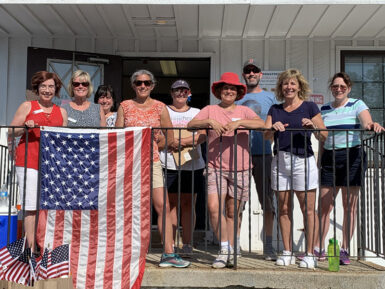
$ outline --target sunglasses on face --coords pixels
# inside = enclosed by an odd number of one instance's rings
[[[336,90],[340,89],[342,91],[346,91],[347,89],[347,87],[348,86],[335,84],[330,87],[334,90]]]
[[[142,86],[143,83],[146,87],[148,87],[152,85],[152,81],[148,80],[140,81],[142,80],[136,80],[135,82],[134,80],[134,85],[138,87],[141,86]]]
[[[187,93],[190,91],[186,88],[175,88],[177,89],[173,89],[173,92],[179,97],[184,97],[184,95],[185,93],[187,98]]]
[[[72,82],[72,85],[75,87],[79,87],[81,85],[84,87],[88,87],[89,86],[89,82]]]
[[[246,67],[243,69],[243,73],[246,74],[250,74],[251,72],[255,73],[255,74],[260,72],[260,70],[256,67],[252,66],[250,67]]]

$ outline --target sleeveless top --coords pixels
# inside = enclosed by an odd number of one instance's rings
[[[61,107],[65,109],[67,111],[68,119],[68,127],[99,127],[100,125],[100,108],[99,104],[91,103],[91,101],[89,106],[86,110],[82,111],[78,110],[72,108],[69,103],[63,104]]]
[[[154,127],[159,128],[161,125],[160,118],[161,120],[161,114],[166,105],[159,101],[153,99],[153,105],[149,108],[145,110],[140,109],[135,105],[133,100],[126,100],[120,104],[123,110],[124,122],[124,127]],[[158,128],[153,130],[154,135],[153,152],[153,161],[155,162],[159,161],[159,155],[157,143],[157,140],[161,131]]]
[[[54,104],[52,110],[51,114],[44,113],[39,104],[38,101],[30,101],[31,105],[30,111],[26,117],[25,121],[32,120],[40,126],[63,126],[63,118],[60,109],[60,107]],[[40,138],[40,128],[34,128],[28,130],[28,144],[27,167],[38,170]],[[26,141],[26,137],[25,133],[22,137],[16,150],[16,166],[24,167],[25,155]]]

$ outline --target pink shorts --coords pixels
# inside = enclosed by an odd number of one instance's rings
[[[208,174],[208,194],[218,194],[220,193],[226,195],[228,194],[230,197],[234,198],[234,190],[235,186],[234,179],[234,171],[222,171],[221,174],[219,169],[211,168],[209,166],[207,176]],[[249,201],[249,170],[243,171],[237,171],[237,199],[243,201]]]

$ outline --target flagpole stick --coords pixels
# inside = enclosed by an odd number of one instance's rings
[[[38,251],[37,237],[36,239],[38,224],[40,207],[41,187],[41,150],[42,146],[41,137],[42,132],[40,129],[39,153],[38,170],[38,179],[37,190],[36,209],[35,221],[34,236],[34,248],[33,253],[39,254],[40,249],[40,247]]]

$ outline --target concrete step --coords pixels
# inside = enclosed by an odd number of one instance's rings
[[[201,250],[194,250],[194,254],[191,259],[192,265],[188,268],[181,269],[173,268],[158,268],[161,252],[153,252],[148,254],[146,268],[142,285],[142,289],[158,289],[162,288],[167,289],[189,289],[193,288],[197,289],[222,288],[230,289],[253,288],[278,288],[313,289],[317,288],[340,289],[376,289],[381,288],[385,289],[385,268],[366,261],[352,260],[352,264],[348,266],[341,266],[340,272],[328,272],[328,262],[318,262],[318,267],[313,270],[299,268],[298,264],[285,267],[276,266],[274,262],[270,261],[265,261],[259,253],[243,253],[241,258],[238,259],[238,267],[236,270],[227,268],[223,269],[212,269],[211,264],[217,254],[215,248],[211,248],[208,252]]]

